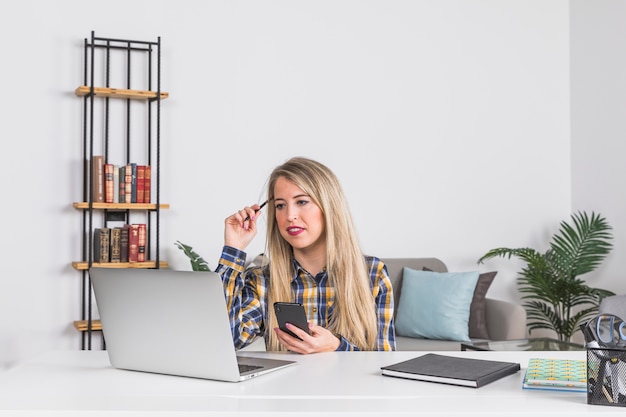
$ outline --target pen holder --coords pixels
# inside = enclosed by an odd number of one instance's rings
[[[587,398],[587,404],[626,407],[626,350],[610,348],[597,348],[587,347],[587,379],[588,383]]]

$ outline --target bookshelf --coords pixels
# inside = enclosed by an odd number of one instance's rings
[[[114,268],[168,268],[168,263],[160,258],[160,212],[169,208],[169,204],[161,202],[160,189],[161,147],[161,101],[169,98],[169,93],[161,91],[161,38],[151,41],[112,38],[96,36],[92,30],[90,37],[84,39],[84,67],[83,82],[74,91],[75,96],[82,99],[82,199],[71,206],[82,213],[81,246],[81,260],[71,262],[72,267],[81,274],[81,317],[73,322],[73,326],[81,335],[81,349],[91,351],[94,332],[101,332],[102,326],[98,318],[94,316],[95,303],[89,272],[91,266]],[[133,163],[151,166],[150,202],[100,202],[96,197],[94,180],[98,177],[94,170],[94,156],[102,156],[105,164],[118,164],[125,167]],[[115,225],[141,223],[146,224],[145,262],[94,262],[94,232],[95,228],[111,228]],[[106,348],[102,335],[102,349]]]
[[[138,203],[100,203],[92,202],[92,209],[109,210],[127,210],[125,209],[134,210],[156,210],[157,207],[156,204]],[[77,209],[89,209],[89,202],[73,202],[73,207]],[[169,209],[169,204],[160,204],[159,207],[161,209]]]
[[[99,87],[94,87],[93,89],[95,97],[110,97],[124,99],[131,99],[144,100],[155,99],[158,93],[161,100],[168,98],[169,94],[166,92],[159,93],[151,91],[123,89]],[[80,96],[89,96],[91,91],[91,86],[79,86],[75,91],[75,95]]]

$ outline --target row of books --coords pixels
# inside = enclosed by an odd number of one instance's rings
[[[105,163],[103,155],[97,155],[93,157],[93,167],[92,202],[117,203],[151,203],[151,166],[132,163],[124,165]]]
[[[140,223],[138,224],[126,224],[122,226],[113,228],[103,227],[94,229],[93,262],[97,263],[134,262],[146,262],[147,229],[146,224]]]

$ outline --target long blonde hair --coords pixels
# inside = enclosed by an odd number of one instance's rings
[[[377,345],[377,321],[375,309],[375,302],[364,256],[359,245],[352,218],[342,188],[334,173],[324,165],[313,160],[295,156],[273,170],[268,183],[268,201],[274,201],[274,187],[278,178],[283,177],[302,189],[322,211],[325,223],[327,269],[330,282],[335,291],[334,312],[328,328],[332,332],[343,336],[362,350],[375,350]],[[269,265],[268,314],[267,348],[272,351],[283,350],[272,329],[278,326],[272,306],[275,301],[295,300],[291,284],[293,273],[292,248],[282,237],[277,226],[275,208],[273,204],[268,204],[267,217],[267,250],[270,261]]]

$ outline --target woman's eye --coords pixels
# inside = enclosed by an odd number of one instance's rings
[[[309,202],[306,200],[300,200],[296,203],[299,205],[305,205]]]
[[[284,206],[284,204],[276,204],[275,207],[276,210],[282,209]]]

